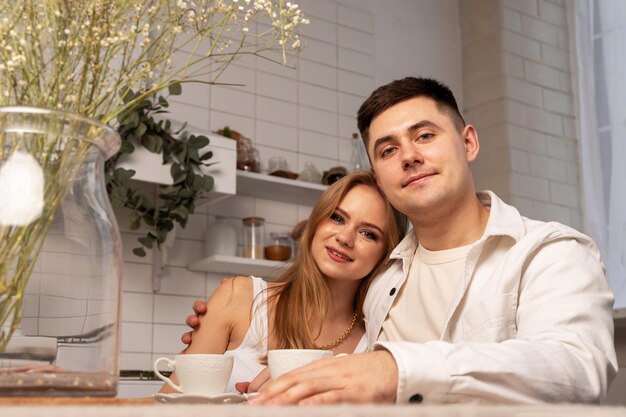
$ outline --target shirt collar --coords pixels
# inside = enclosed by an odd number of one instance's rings
[[[483,239],[493,236],[509,236],[517,242],[524,234],[525,230],[525,226],[522,217],[516,208],[505,203],[493,192],[488,190],[476,193],[482,205],[490,211],[488,221],[483,235]]]
[[[490,211],[488,221],[485,230],[481,239],[486,239],[492,236],[509,236],[517,242],[524,234],[525,228],[522,217],[516,208],[505,203],[491,190],[477,192],[477,196],[482,205]],[[418,245],[418,240],[411,225],[402,241],[393,249],[390,259],[399,259],[413,256]]]

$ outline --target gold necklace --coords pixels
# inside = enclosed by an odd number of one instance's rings
[[[314,343],[313,343],[315,348],[325,350],[333,349],[344,341],[346,337],[350,334],[354,327],[356,323],[358,314],[357,310],[355,310],[353,317],[347,329],[332,343],[320,346]]]

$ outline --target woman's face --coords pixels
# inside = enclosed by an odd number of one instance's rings
[[[315,262],[322,272],[327,278],[341,280],[360,280],[369,274],[379,262],[384,253],[384,236],[387,232],[389,225],[386,205],[378,192],[366,185],[357,185],[348,191],[329,218],[319,224],[315,232],[312,242],[312,255]]]

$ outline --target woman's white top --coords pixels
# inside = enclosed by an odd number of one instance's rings
[[[267,354],[268,342],[268,320],[267,297],[267,284],[262,278],[251,276],[253,284],[253,293],[252,316],[249,328],[241,344],[237,348],[224,352],[234,357],[233,367],[231,375],[225,392],[238,392],[235,388],[235,383],[252,381],[265,367],[259,360]],[[361,353],[366,351],[367,347],[367,340],[364,334],[353,353]]]

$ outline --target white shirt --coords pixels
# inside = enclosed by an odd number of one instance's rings
[[[369,345],[375,349],[386,349],[394,356],[399,372],[397,401],[403,403],[420,398],[426,403],[446,403],[476,401],[504,403],[569,402],[601,402],[618,367],[614,348],[612,311],[613,295],[606,280],[599,251],[591,239],[573,229],[555,222],[539,222],[522,217],[515,208],[506,204],[491,192],[478,193],[483,205],[491,210],[484,234],[470,249],[465,260],[465,269],[456,289],[450,310],[439,339],[424,343],[389,341],[376,343],[376,338],[399,290],[407,280],[416,279],[408,273],[417,244],[416,235],[410,232],[390,255],[395,261],[372,282],[365,300],[364,311]]]
[[[463,273],[464,261],[471,245],[439,251],[430,251],[419,244],[409,270],[409,275],[416,279],[409,279],[401,288],[382,326],[378,341],[399,341],[425,342],[438,339],[445,323],[458,282]]]

